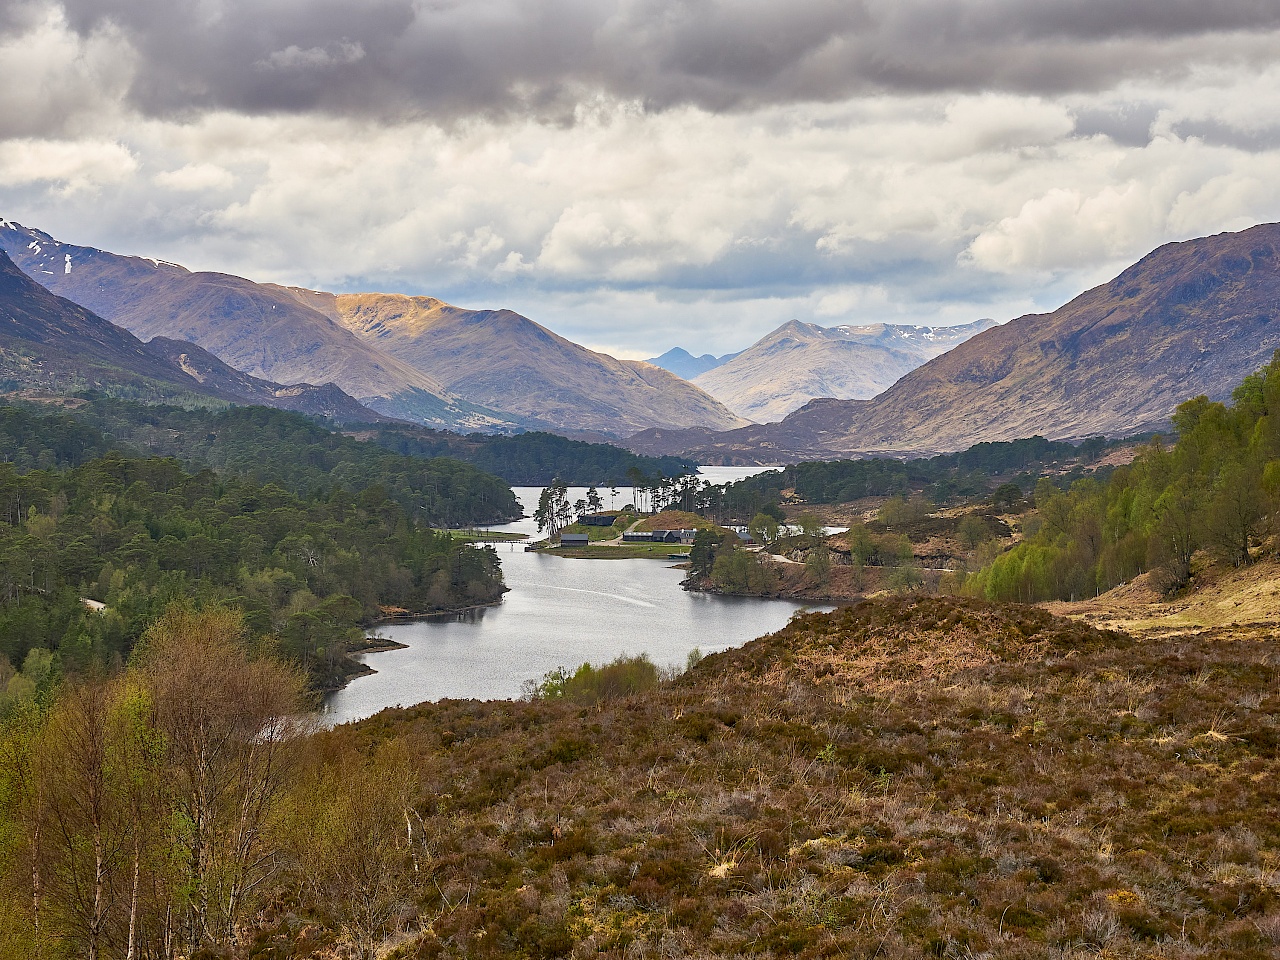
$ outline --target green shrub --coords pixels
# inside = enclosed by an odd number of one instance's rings
[[[633,657],[622,655],[610,663],[597,667],[585,662],[573,673],[562,667],[546,674],[541,682],[526,684],[525,694],[529,699],[564,700],[582,704],[590,704],[623,697],[655,688],[659,681],[658,669],[645,654]]]
[[[727,593],[756,594],[772,592],[776,586],[775,575],[756,553],[740,549],[732,549],[727,551],[721,550],[716,557],[712,571],[713,582],[721,590]]]

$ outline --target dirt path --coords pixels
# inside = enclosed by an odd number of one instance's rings
[[[618,547],[623,545],[623,535],[634,531],[637,526],[646,518],[641,517],[636,520],[624,531],[620,532],[612,539],[595,541],[591,542],[589,546],[599,546]]]

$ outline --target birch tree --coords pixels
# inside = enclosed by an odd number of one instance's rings
[[[250,659],[246,651],[244,622],[239,612],[221,609],[199,611],[175,604],[144,634],[142,659],[146,683],[153,700],[157,727],[164,736],[166,761],[172,779],[173,805],[181,830],[177,841],[184,854],[186,939],[192,952],[206,946],[222,947],[234,941],[240,919],[257,888],[275,869],[277,850],[266,830],[267,816],[284,785],[290,744],[304,709],[302,677],[296,671],[276,662]]]

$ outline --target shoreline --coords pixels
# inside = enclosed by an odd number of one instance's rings
[[[347,652],[348,656],[362,655],[374,653],[387,652],[398,649],[408,649],[408,645],[400,642],[384,638],[375,638],[378,642],[369,644],[357,649],[352,649]]]
[[[403,623],[428,619],[433,617],[448,616],[473,610],[495,606],[503,602],[503,595],[511,590],[505,585],[500,595],[491,601],[470,604],[465,606],[426,612],[406,612],[402,614],[388,614],[367,620],[360,624],[362,629],[373,629],[379,625]],[[373,651],[361,650],[355,653]]]
[[[352,659],[358,656],[409,649],[409,645],[388,638],[365,635],[368,640],[376,641],[346,652],[346,659],[353,665],[353,669],[343,672],[340,682],[320,688],[318,691],[323,698],[345,689],[354,679],[375,674],[377,670],[366,663]],[[370,630],[384,624],[395,624],[426,620],[434,617],[455,615],[478,609],[496,606],[502,602],[503,596],[491,601],[427,613],[409,613],[383,616],[360,624],[361,629]],[[504,588],[503,595],[511,589]]]
[[[795,603],[814,603],[841,607],[855,605],[869,598],[873,594],[863,593],[855,596],[847,595],[827,595],[817,596],[782,590],[771,592],[728,592],[714,586],[705,586],[685,580],[681,582],[681,588],[687,592],[727,597],[736,597],[769,600],[782,600]]]
[[[586,547],[576,546],[563,547],[559,546],[542,547],[532,552],[568,559],[593,560],[610,560],[641,559],[674,562],[669,554],[677,552],[674,548],[681,546],[675,544],[617,543],[613,541],[603,541],[600,545],[590,544]]]

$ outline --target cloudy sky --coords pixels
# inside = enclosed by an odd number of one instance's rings
[[[469,307],[509,306],[582,343],[636,358],[681,345],[698,353],[736,350],[785,321],[954,323],[1053,308],[1162,243],[1280,219],[1280,0],[460,0],[0,0],[0,214],[70,241],[268,280],[346,291],[378,289],[430,294]]]

